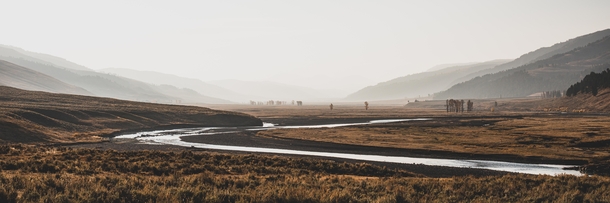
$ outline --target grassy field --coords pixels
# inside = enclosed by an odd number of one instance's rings
[[[287,125],[294,121],[312,124],[319,122],[355,122],[349,118],[361,118],[359,122],[372,119],[403,118],[432,118],[427,121],[414,121],[398,123],[315,129],[280,129],[258,132],[257,136],[272,138],[305,140],[356,145],[408,149],[418,153],[435,154],[439,156],[472,157],[483,159],[502,160],[518,162],[569,164],[590,163],[584,170],[591,174],[602,174],[607,175],[610,168],[610,128],[610,118],[608,114],[590,112],[595,110],[587,106],[595,106],[585,102],[577,104],[569,98],[553,99],[525,98],[516,99],[507,98],[495,100],[475,100],[475,112],[447,113],[444,109],[444,101],[431,101],[410,103],[404,107],[396,106],[373,106],[367,111],[362,106],[344,105],[335,105],[335,109],[331,111],[327,106],[239,106],[221,106],[217,108],[247,113],[260,117],[263,121]],[[577,100],[588,95],[580,95]],[[600,102],[598,97],[593,103]],[[569,111],[561,114],[561,110]],[[579,111],[574,113],[571,109]]]
[[[23,145],[2,145],[0,149],[0,202],[557,202],[610,202],[610,177],[595,177],[514,175],[479,177],[427,178],[402,170],[392,170],[367,164],[353,164],[311,159],[256,155],[231,155],[207,152],[179,151],[171,152],[149,151],[123,151],[63,148]]]
[[[610,126],[610,116],[587,116],[573,115],[569,116],[529,115],[522,117],[471,116],[446,118],[434,118],[428,121],[414,121],[398,123],[334,128],[310,129],[280,129],[258,132],[257,136],[298,139],[348,144],[385,147],[443,151],[476,154],[508,154],[526,157],[542,157],[552,159],[587,160],[610,157],[610,130],[605,126]]]
[[[299,119],[299,121],[315,121],[316,119],[335,120],[354,118],[378,119],[383,118],[432,118],[428,121],[414,121],[398,123],[315,129],[280,129],[258,132],[258,136],[307,140],[369,146],[386,147],[490,155],[501,154],[562,160],[576,160],[587,161],[610,158],[610,150],[610,116],[605,114],[545,112],[543,106],[557,103],[557,100],[523,99],[503,99],[498,102],[498,108],[493,112],[485,110],[494,106],[494,100],[477,101],[474,112],[456,113],[448,113],[443,109],[444,101],[436,101],[412,103],[405,107],[387,106],[374,106],[367,111],[361,106],[337,106],[331,111],[327,106],[228,106],[220,108],[256,115],[264,121],[280,123],[284,120]],[[536,108],[541,110],[520,111],[520,109],[531,109]],[[534,101],[540,101],[536,106]]]
[[[65,142],[88,141],[100,141],[100,137],[115,132],[124,130],[150,128],[157,128],[165,126],[228,126],[251,125],[261,125],[261,120],[245,114],[225,111],[221,111],[200,107],[156,104],[127,101],[105,98],[27,91],[8,87],[0,86],[0,137],[0,142]]]
[[[72,148],[37,145],[5,145],[0,145],[0,202],[610,202],[610,179],[606,176],[542,176],[518,174],[487,176],[458,176],[447,178],[432,178],[401,168],[388,168],[377,164],[339,162],[317,158],[309,158],[196,151],[182,148],[162,151],[136,150],[117,151],[87,148]],[[540,157],[549,159],[590,161],[606,164],[591,165],[587,170],[607,172],[610,147],[610,119],[607,115],[574,113],[566,114],[544,112],[544,105],[557,103],[556,99],[538,103],[531,99],[519,100],[499,100],[499,108],[495,108],[495,100],[480,101],[472,113],[446,113],[442,107],[443,101],[413,103],[406,106],[378,106],[373,103],[368,111],[363,106],[337,105],[332,111],[326,106],[265,106],[227,105],[210,107],[229,111],[217,111],[206,108],[131,102],[111,99],[24,91],[0,86],[0,140],[17,142],[56,142],[99,141],[101,136],[123,130],[175,126],[195,126],[258,125],[263,121],[286,124],[308,124],[394,118],[431,118],[431,120],[322,129],[283,129],[258,132],[257,136],[310,140],[361,145],[484,155],[506,154],[524,157]],[[489,111],[490,105],[494,105],[495,111]]]

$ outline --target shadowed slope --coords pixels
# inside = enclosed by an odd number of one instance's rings
[[[59,142],[88,140],[93,141],[104,135],[124,130],[155,128],[172,125],[191,126],[259,126],[263,123],[257,118],[245,114],[225,111],[221,111],[200,107],[155,104],[127,101],[105,98],[28,91],[7,87],[0,86],[0,140],[18,142],[52,141]]]
[[[571,85],[579,81],[587,74],[591,72],[600,72],[610,67],[610,36],[609,36],[581,48],[578,48],[566,53],[556,55],[550,58],[525,65],[520,67],[497,73],[475,78],[466,82],[458,84],[443,92],[435,94],[435,99],[458,98],[484,98],[507,97],[522,97],[544,91],[561,90],[565,90]]]
[[[27,90],[42,91],[57,93],[77,94],[84,95],[92,95],[89,92],[81,88],[65,83],[54,78],[36,71],[26,68],[17,65],[6,61],[0,60],[0,85],[3,85]]]
[[[538,61],[550,58],[555,55],[565,53],[577,48],[586,46],[587,44],[592,43],[610,35],[610,29],[606,29],[571,39],[564,42],[557,43],[549,47],[543,47],[531,52],[524,54],[518,58],[510,62],[503,64],[497,66],[491,69],[482,70],[468,75],[460,78],[461,82],[469,80],[476,77],[499,72],[502,71],[507,70]]]
[[[124,77],[156,85],[171,85],[180,88],[186,88],[191,89],[203,95],[234,101],[243,102],[250,100],[252,98],[215,85],[210,84],[197,79],[181,77],[179,76],[151,71],[143,71],[121,68],[108,68],[100,70],[101,72],[115,74]],[[215,103],[232,103],[228,101],[224,101],[222,102],[212,102]]]
[[[45,54],[31,52],[18,48],[4,45],[0,45],[0,59],[47,75],[65,83],[85,89],[88,93],[82,95],[90,95],[137,101],[153,101],[163,103],[175,103],[180,100],[184,103],[230,103],[229,101],[202,95],[186,89],[181,89],[170,87],[153,85],[143,82],[114,75],[99,73],[82,66],[58,57]],[[44,89],[40,90],[49,91]]]
[[[86,70],[90,71],[92,70],[86,67],[56,56],[48,55],[50,54],[38,53],[24,50],[24,49],[16,47],[5,45],[0,45],[0,55],[3,56],[22,58],[40,63],[49,64],[54,65],[52,66],[62,67],[74,70]]]
[[[463,82],[458,79],[461,77],[480,70],[490,69],[500,64],[508,62],[510,60],[495,60],[491,61],[467,65],[449,67],[439,70],[414,74],[397,78],[371,86],[362,89],[346,97],[347,100],[376,100],[399,99],[403,99],[406,97],[416,97],[434,93],[445,89],[458,82]]]

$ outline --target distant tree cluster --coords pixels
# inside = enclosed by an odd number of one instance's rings
[[[450,99],[446,100],[446,108],[447,112],[454,112],[458,113],[460,112],[464,112],[464,100],[459,100]]]
[[[258,101],[254,101],[250,100],[250,104],[253,105],[286,105],[289,103],[286,101],[277,101],[271,100],[264,102]],[[302,102],[301,101],[297,101],[297,103],[300,107],[302,104]],[[292,105],[296,104],[295,103],[294,99],[292,102]]]
[[[584,77],[582,81],[576,83],[570,86],[566,92],[566,96],[574,96],[580,93],[586,94],[590,93],[596,97],[599,89],[610,88],[610,67],[600,73],[591,72],[590,74]]]
[[[467,112],[469,112],[473,111],[473,107],[474,103],[470,100],[468,100],[467,105]]]
[[[555,91],[548,91],[542,92],[541,97],[544,98],[559,98],[565,95],[565,91],[553,90]]]

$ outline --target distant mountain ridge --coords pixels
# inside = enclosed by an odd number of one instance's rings
[[[202,95],[193,91],[173,87],[157,86],[131,79],[108,74],[99,73],[86,68],[72,69],[81,66],[60,58],[44,54],[28,52],[18,48],[7,46],[0,46],[0,59],[51,77],[69,85],[82,88],[87,91],[82,95],[88,95],[113,98],[136,101],[143,101],[163,103],[231,103],[229,101]],[[28,90],[37,90],[61,93],[76,93],[73,91],[69,92],[65,92],[61,90],[52,90],[36,88],[36,81],[31,78],[20,81],[32,83],[28,85],[21,84],[19,87]],[[34,74],[24,74],[28,71],[20,71],[23,75],[13,77],[27,78],[37,76]],[[60,64],[66,64],[72,68],[63,67],[40,58],[54,61]]]
[[[460,63],[442,64],[436,65],[426,70],[425,72],[430,72],[439,70],[451,67],[460,66],[472,65],[473,64],[480,63],[478,62],[469,62],[465,63]]]
[[[82,88],[65,83],[52,77],[30,69],[2,60],[0,60],[0,85],[38,91],[44,91],[54,93],[62,93],[84,95],[92,95],[91,93]]]
[[[216,81],[207,81],[210,83],[250,97],[250,100],[257,100],[261,101],[274,100],[283,100],[287,101],[298,100],[305,100],[309,101],[314,100],[332,98],[333,95],[325,94],[316,89],[274,82],[264,81],[253,81],[231,80],[220,80]]]
[[[16,47],[5,45],[0,45],[0,56],[20,58],[24,58],[24,59],[40,63],[47,63],[54,66],[58,67],[62,67],[75,70],[81,70],[94,71],[86,67],[67,60],[62,58],[46,54],[27,51],[23,49]]]
[[[402,99],[406,97],[411,97],[426,96],[433,93],[444,90],[454,84],[460,82],[458,78],[474,72],[491,68],[509,61],[508,58],[467,65],[449,67],[434,71],[418,73],[397,78],[371,86],[366,87],[354,93],[347,96],[345,100],[381,100]]]
[[[230,100],[221,103],[231,103],[228,101],[243,102],[248,101],[248,96],[243,95],[221,87],[204,82],[198,79],[188,78],[178,76],[170,74],[161,73],[152,71],[142,71],[124,68],[106,68],[98,70],[101,72],[113,74],[124,77],[156,85],[171,85],[180,88],[187,88],[195,91],[200,94],[225,100]]]
[[[466,81],[476,77],[511,69],[537,61],[546,59],[551,57],[557,54],[565,53],[577,48],[582,47],[599,40],[605,37],[610,35],[610,29],[603,30],[570,39],[564,42],[557,43],[549,47],[543,47],[525,54],[521,56],[513,61],[503,64],[497,66],[491,69],[482,70],[468,75],[459,80]]]
[[[439,77],[442,71],[454,71],[462,66],[450,67],[446,67],[446,65],[440,65],[430,68],[431,71],[424,72],[401,77],[372,86],[369,86],[347,96],[345,100],[371,100],[375,99],[380,100],[403,99],[406,97],[414,97],[423,96],[436,93],[434,98],[446,97],[443,92],[451,92],[448,88],[452,88],[460,83],[476,79],[482,76],[508,70],[533,63],[553,57],[555,55],[565,53],[573,50],[577,48],[582,47],[600,40],[606,36],[610,35],[610,28],[581,36],[547,47],[540,48],[534,51],[525,54],[514,60],[503,63],[499,63],[492,67],[487,66],[476,69],[468,69],[473,71],[462,72],[458,74],[451,74],[451,76]],[[473,88],[468,95],[474,95],[477,88]],[[457,97],[457,94],[451,94],[450,97]],[[450,81],[445,88],[440,84],[446,84]],[[563,84],[557,87],[566,86]],[[477,64],[466,65],[472,66]]]
[[[556,90],[565,90],[571,85],[579,81],[587,74],[591,72],[600,72],[610,67],[610,35],[585,46],[565,53],[555,55],[547,59],[541,60],[512,69],[503,71],[498,73],[485,75],[456,85],[445,91],[435,94],[435,99],[459,98],[484,98],[507,97],[521,97],[530,95],[538,92]]]

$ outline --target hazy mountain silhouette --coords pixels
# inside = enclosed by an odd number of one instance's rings
[[[211,97],[200,94],[196,91],[192,89],[186,88],[178,88],[171,85],[163,85],[154,85],[154,90],[155,90],[163,94],[174,96],[180,98],[180,102],[189,103],[199,103],[222,104],[227,104],[232,102],[227,100]]]
[[[150,71],[143,71],[121,68],[107,68],[99,70],[101,72],[110,73],[152,84],[159,85],[171,85],[180,88],[189,88],[203,95],[211,97],[221,98],[221,99],[239,102],[246,102],[251,98],[224,88],[204,82],[198,79],[187,78],[174,75]],[[224,101],[223,103],[227,103],[230,101]]]
[[[586,75],[591,72],[601,72],[610,66],[610,35],[602,39],[589,44],[583,47],[574,49],[568,52],[555,55],[547,59],[541,60],[512,69],[493,74],[490,74],[475,78],[466,82],[458,84],[445,91],[435,94],[435,99],[458,98],[484,98],[507,97],[521,97],[530,95],[538,92],[556,90],[565,90],[571,85],[579,81]]]
[[[92,70],[81,65],[74,63],[62,58],[46,54],[27,51],[23,49],[16,47],[5,45],[0,45],[0,56],[11,57],[16,58],[20,58],[28,60],[39,63],[52,65],[58,67],[71,69],[76,70],[87,70],[92,71]]]
[[[327,93],[323,90],[316,89],[280,83],[275,82],[261,81],[224,80],[219,80],[217,81],[207,81],[210,83],[241,94],[250,96],[252,100],[262,101],[273,100],[282,100],[286,101],[299,100],[308,100],[306,101],[325,99],[333,97],[332,93]]]
[[[157,92],[151,87],[145,83],[115,76],[88,71],[79,71],[60,68],[47,64],[42,64],[18,58],[5,58],[0,55],[0,59],[6,60],[24,67],[37,71],[55,78],[66,83],[83,88],[97,96],[140,101],[152,100],[163,101],[172,101],[178,99],[178,98],[168,96]]]
[[[511,69],[530,63],[541,60],[549,58],[557,54],[565,53],[574,49],[585,46],[590,43],[600,40],[606,36],[610,35],[610,29],[607,29],[581,36],[568,40],[564,42],[557,43],[549,47],[543,47],[525,54],[521,56],[513,61],[503,64],[497,66],[491,69],[482,70],[465,76],[459,79],[459,81],[466,81],[476,77]]]
[[[153,85],[135,80],[117,76],[90,71],[87,69],[79,70],[63,67],[33,56],[41,56],[47,59],[60,60],[56,57],[43,54],[25,54],[13,47],[8,48],[4,46],[0,48],[0,60],[4,60],[22,67],[36,71],[73,86],[79,87],[89,92],[83,95],[90,95],[137,101],[144,101],[164,103],[171,103],[179,101],[193,103],[227,103],[230,101],[204,96],[196,93],[191,95],[185,93],[188,92],[193,93],[194,91],[183,90],[176,88],[176,92],[168,91],[168,87],[162,87]],[[36,81],[33,79],[26,81]]]
[[[442,64],[436,65],[426,70],[426,72],[430,72],[439,70],[451,67],[459,66],[463,66],[470,65],[478,63],[479,62],[470,62],[466,63],[460,63]]]
[[[383,82],[373,86],[369,86],[354,93],[347,96],[346,100],[383,100],[402,99],[406,97],[411,97],[426,96],[433,93],[444,90],[450,87],[460,78],[466,75],[482,70],[488,69],[512,60],[494,60],[491,61],[467,65],[448,67],[439,70],[414,74],[393,79],[389,81]]]
[[[22,67],[12,63],[0,59],[0,85],[13,87],[21,89],[37,91],[42,91],[56,93],[76,94],[83,95],[91,95],[91,93],[82,88],[71,85],[58,80],[52,77],[30,69]]]

